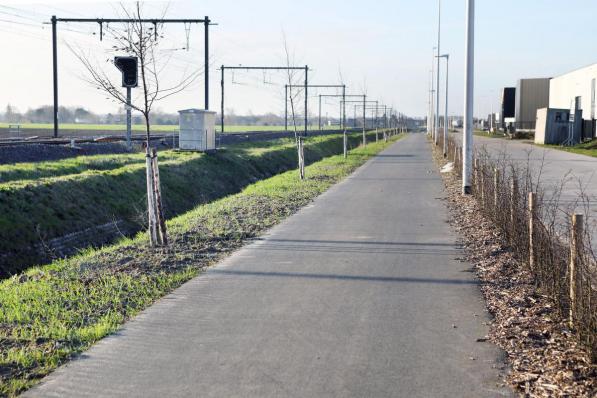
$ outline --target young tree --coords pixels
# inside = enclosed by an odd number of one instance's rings
[[[114,44],[111,52],[117,55],[125,55],[132,56],[137,58],[141,92],[139,100],[131,102],[131,108],[141,113],[145,123],[146,139],[148,218],[150,242],[152,246],[167,245],[167,234],[161,196],[157,158],[157,151],[151,147],[151,117],[154,104],[185,89],[197,79],[202,73],[198,70],[181,76],[177,83],[167,86],[162,83],[162,78],[167,69],[171,56],[164,56],[158,52],[161,39],[159,32],[163,26],[158,19],[153,23],[144,22],[142,2],[136,2],[132,9],[128,9],[125,5],[121,5],[123,17],[129,21],[116,27],[110,26],[104,26]],[[107,94],[109,98],[121,104],[128,104],[126,94],[105,69],[95,62],[80,49],[75,49],[69,48],[83,65],[88,73],[89,77],[87,81],[93,86]]]
[[[298,132],[296,120],[295,108],[294,104],[295,98],[300,92],[298,89],[295,95],[293,93],[295,70],[289,69],[287,71],[287,75],[289,90],[288,92],[290,104],[292,122],[297,150],[299,173],[300,180],[305,180],[304,142],[303,137]],[[283,31],[283,40],[285,55],[286,66],[290,68],[293,64],[289,50],[285,33]]]

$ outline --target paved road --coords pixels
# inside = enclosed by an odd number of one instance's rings
[[[119,333],[100,342],[77,360],[57,371],[27,396],[56,397],[116,396],[161,397],[490,397],[510,395],[509,391],[498,387],[502,353],[491,344],[475,342],[487,334],[485,307],[469,265],[456,260],[461,254],[447,221],[448,215],[442,201],[442,182],[436,172],[423,134],[409,136],[391,147],[294,216],[203,275],[186,284],[131,321]]]
[[[541,182],[547,192],[548,198],[555,187],[560,185],[562,181],[566,181],[563,188],[560,200],[561,206],[565,211],[560,214],[562,218],[571,211],[583,212],[582,205],[577,203],[581,191],[580,187],[582,184],[582,190],[589,198],[589,205],[590,211],[594,219],[597,214],[597,158],[533,145],[529,142],[474,136],[475,148],[485,147],[489,152],[498,157],[505,153],[507,158],[523,165],[529,164],[536,171],[541,170]],[[589,220],[592,226],[593,244],[597,249],[597,219]],[[461,134],[455,134],[456,139],[461,140]]]

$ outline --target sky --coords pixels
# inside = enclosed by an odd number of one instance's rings
[[[367,94],[370,100],[377,100],[409,116],[426,116],[433,46],[437,43],[438,0],[378,0],[374,1],[336,0],[205,0],[199,1],[145,1],[144,17],[160,17],[165,11],[168,18],[202,18],[207,15],[218,25],[210,27],[210,99],[212,111],[220,108],[220,65],[243,65],[248,66],[285,65],[285,41],[295,65],[310,65],[310,84],[346,84],[348,94]],[[556,76],[586,65],[597,63],[597,39],[594,26],[597,4],[595,0],[476,0],[475,115],[485,115],[499,106],[501,88],[514,85],[519,78]],[[51,16],[99,18],[120,17],[120,3],[101,1],[0,1],[0,42],[4,53],[0,65],[0,109],[9,103],[22,110],[52,103],[51,27],[47,24]],[[82,106],[98,113],[117,112],[120,107],[85,81],[88,76],[72,50],[83,52],[117,80],[117,71],[106,61],[114,56],[109,38],[99,42],[99,27],[95,24],[60,23],[58,28],[59,44],[59,93],[61,105]],[[240,114],[283,113],[285,75],[281,73],[239,72],[226,74],[226,110]],[[464,79],[465,0],[442,0],[441,53],[450,53],[449,110],[450,115],[462,115]],[[164,81],[172,84],[184,75],[201,69],[203,62],[203,31],[197,26],[170,25],[164,28],[161,48],[164,58],[169,60],[164,71]],[[203,75],[185,91],[158,104],[158,109],[170,112],[190,108],[204,108]],[[310,113],[317,112],[318,94],[339,94],[335,89],[311,90]],[[323,100],[323,113],[338,114],[338,101],[330,97]],[[129,8],[133,3],[127,0],[124,5]]]

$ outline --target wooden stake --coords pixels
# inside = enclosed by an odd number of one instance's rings
[[[494,207],[494,211],[497,211],[499,199],[499,192],[500,176],[500,172],[496,167],[494,170],[494,204],[493,202]]]
[[[154,185],[156,205],[156,211],[158,219],[159,235],[161,245],[168,246],[168,241],[167,232],[164,213],[162,200],[161,189],[161,185],[159,171],[157,150],[152,149],[152,166],[154,177]]]
[[[481,165],[479,169],[480,179],[479,183],[480,183],[481,203],[483,208],[484,206],[485,208],[485,166]]]
[[[148,221],[148,230],[151,247],[156,247],[158,241],[157,237],[155,211],[155,203],[154,186],[151,155],[149,146],[146,150],[146,179],[147,183]]]
[[[475,190],[478,194],[479,190],[479,161],[476,157],[473,162],[473,166],[474,186]]]
[[[299,137],[298,140],[298,149],[299,169],[299,175],[301,180],[305,180],[304,159],[303,138],[304,137]]]
[[[344,130],[343,139],[343,149],[344,159],[348,158],[347,157],[347,152],[348,148],[347,141],[347,134],[346,130]]]
[[[570,248],[570,261],[569,265],[570,285],[570,299],[569,322],[569,327],[573,330],[576,319],[577,305],[578,274],[579,276],[578,268],[580,255],[582,248],[582,239],[584,227],[583,222],[583,214],[574,214],[572,217]]]
[[[529,266],[532,271],[535,269],[535,263],[536,261],[535,254],[534,235],[536,215],[536,193],[530,191],[528,200],[529,212]]]
[[[510,193],[510,221],[512,230],[516,229],[515,228],[515,221],[516,208],[518,200],[518,184],[517,180],[515,176],[512,176],[511,188]]]

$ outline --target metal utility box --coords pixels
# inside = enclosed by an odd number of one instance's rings
[[[571,109],[542,108],[537,111],[537,119],[535,135],[535,144],[562,145],[571,137],[572,141],[570,144],[576,144],[580,142],[581,128],[582,127],[580,121],[581,111],[576,111],[576,116],[572,121],[570,117]],[[571,124],[573,124],[573,133],[570,137],[570,132]]]
[[[189,109],[179,111],[179,150],[202,151],[212,151],[216,150],[215,128],[215,119],[216,113],[209,111],[197,109]]]

